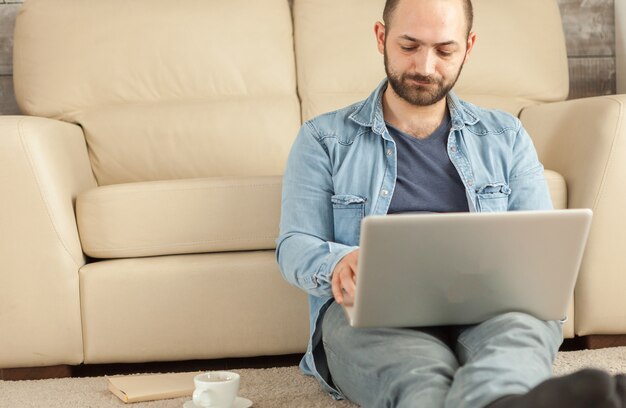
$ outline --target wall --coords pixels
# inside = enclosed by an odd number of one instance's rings
[[[615,36],[615,23],[614,0],[559,0],[565,33],[569,60],[570,74],[570,99],[590,96],[612,94],[616,93]],[[615,0],[621,2],[626,0]]]
[[[0,114],[14,114],[19,112],[15,101],[12,80],[12,60],[11,55],[12,51],[14,23],[18,10],[20,6],[21,0],[0,0]]]
[[[616,51],[617,93],[622,94],[626,93],[626,0],[619,0],[615,2],[616,46]]]
[[[617,0],[620,4],[614,5],[615,0],[558,0],[561,11],[566,38],[570,70],[570,99],[576,98],[616,93],[616,68],[615,5],[621,12],[621,21],[626,21],[625,0]],[[15,18],[22,0],[0,0],[0,114],[17,114],[18,110],[13,93],[11,55],[13,41],[12,36]],[[618,41],[623,51],[624,43]],[[626,92],[622,87],[622,92]]]

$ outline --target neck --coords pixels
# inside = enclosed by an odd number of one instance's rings
[[[431,135],[434,131],[442,122],[447,111],[447,97],[442,99],[434,104],[427,106],[418,106],[411,104],[397,95],[389,84],[382,97],[383,113],[385,121],[400,130],[417,138],[422,139]]]

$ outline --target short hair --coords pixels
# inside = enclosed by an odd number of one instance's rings
[[[386,25],[389,29],[392,16],[396,9],[400,0],[386,0],[386,1],[383,13],[383,20]],[[467,33],[468,37],[473,25],[473,6],[471,0],[462,0],[465,12],[467,25]]]

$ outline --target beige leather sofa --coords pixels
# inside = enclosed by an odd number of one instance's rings
[[[297,353],[305,350],[308,329],[306,296],[283,281],[274,258],[274,243],[278,230],[281,178],[286,158],[301,121],[366,97],[384,75],[381,57],[376,50],[372,23],[381,17],[384,0],[294,0],[293,9],[286,0],[133,0],[26,0],[16,22],[14,57],[15,92],[24,116],[0,116],[0,368],[65,364],[162,361]],[[568,67],[558,8],[552,0],[474,0],[479,41],[456,89],[467,100],[519,114],[536,142],[557,207],[590,207],[596,215],[565,334],[626,334],[626,245],[626,224],[621,210],[626,207],[626,152],[623,95],[564,102],[568,92]]]

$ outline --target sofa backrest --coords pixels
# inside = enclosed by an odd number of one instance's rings
[[[475,17],[474,30],[478,35],[477,43],[455,89],[462,98],[486,107],[500,108],[517,115],[523,107],[542,102],[566,100],[569,85],[566,49],[557,0],[473,0]],[[365,98],[385,76],[382,56],[378,53],[373,28],[376,21],[381,20],[385,0],[294,0],[294,29],[299,93],[302,102],[303,120],[308,119],[324,112],[336,109]]]
[[[23,113],[75,122],[84,128],[93,170],[99,185],[184,178],[280,175],[301,120],[364,99],[384,77],[383,60],[377,50],[373,30],[374,22],[381,19],[384,0],[293,0],[293,24],[288,0],[185,0],[177,3],[170,0],[26,0],[17,20],[14,41],[14,81],[17,100]],[[564,39],[556,0],[475,0],[475,30],[480,38],[455,90],[465,99],[518,114],[523,107],[540,102],[565,100],[568,90],[568,72]]]
[[[128,182],[219,176],[277,175],[282,173],[288,152],[300,125],[300,108],[297,96],[290,9],[287,0],[186,0],[182,2],[167,0],[26,0],[16,22],[14,57],[14,76],[16,96],[21,109],[26,114],[60,119],[82,125],[85,133],[94,173],[100,185]]]

